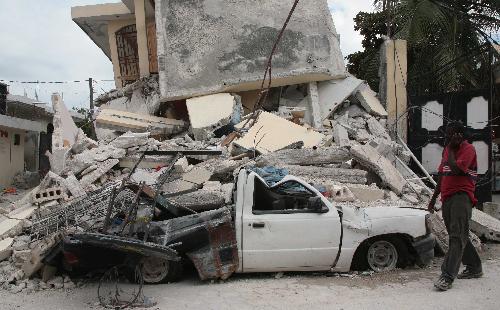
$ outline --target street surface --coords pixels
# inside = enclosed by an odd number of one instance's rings
[[[292,274],[286,273],[281,277],[276,274],[264,274],[236,275],[223,283],[204,283],[198,280],[194,271],[186,271],[185,280],[178,283],[145,287],[145,295],[155,301],[157,305],[149,309],[330,309],[493,309],[500,309],[500,244],[487,244],[482,254],[485,275],[482,279],[466,280],[456,280],[452,289],[446,292],[438,292],[433,289],[433,281],[438,277],[441,258],[435,259],[433,264],[426,269],[413,268],[384,274],[364,275],[349,275],[339,276],[335,274],[311,273]],[[6,291],[0,291],[1,308],[6,310],[17,309],[49,310],[58,309],[102,309],[98,304],[95,284],[87,284],[72,291],[43,291],[30,294],[23,293],[13,294]]]

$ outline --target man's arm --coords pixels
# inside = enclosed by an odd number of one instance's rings
[[[455,155],[455,150],[451,148],[448,151],[448,164],[453,174],[456,175],[462,174],[463,172],[457,165]]]
[[[432,196],[429,202],[428,209],[429,212],[432,213],[435,211],[435,204],[437,199],[441,192],[441,181],[442,177],[443,176],[439,175],[436,187]]]

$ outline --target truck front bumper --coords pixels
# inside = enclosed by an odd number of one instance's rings
[[[434,257],[435,236],[431,233],[416,239],[412,243],[413,247],[416,252],[416,262],[418,266],[422,267],[428,265]]]

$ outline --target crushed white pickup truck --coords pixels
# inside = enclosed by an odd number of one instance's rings
[[[408,208],[387,207],[367,208],[336,207],[314,187],[301,179],[290,175],[271,186],[255,172],[249,169],[243,169],[239,171],[233,196],[234,203],[232,208],[225,208],[154,222],[148,238],[151,243],[169,247],[175,250],[179,257],[175,259],[149,255],[142,256],[142,271],[145,283],[157,283],[174,281],[180,279],[183,259],[190,259],[197,269],[201,279],[225,279],[235,273],[298,271],[325,271],[346,272],[353,269],[362,270],[370,268],[376,271],[385,271],[414,264],[424,266],[434,257],[434,237],[430,231],[427,211]],[[66,238],[63,248],[65,257],[80,257],[77,252],[90,254],[89,246],[100,248],[110,247],[103,239],[86,233]],[[82,259],[72,259],[80,264]]]

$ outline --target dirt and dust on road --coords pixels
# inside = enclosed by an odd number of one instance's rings
[[[485,244],[482,256],[485,274],[483,278],[471,280],[456,280],[452,289],[446,292],[438,292],[433,289],[433,282],[439,274],[441,258],[436,258],[430,267],[423,269],[413,268],[382,274],[363,273],[343,274],[308,273],[258,274],[235,275],[226,281],[213,283],[199,281],[194,271],[186,275],[186,279],[178,283],[148,286],[144,288],[145,296],[157,303],[151,309],[323,309],[500,309],[500,244]],[[44,291],[28,294],[24,293],[14,294],[0,290],[1,309],[9,310],[14,309],[101,309],[96,294],[96,284],[86,284],[69,291]]]

